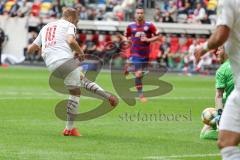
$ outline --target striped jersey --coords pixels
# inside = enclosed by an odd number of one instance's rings
[[[131,57],[134,57],[147,59],[149,58],[150,50],[150,43],[148,42],[143,42],[141,41],[141,37],[145,37],[150,38],[159,34],[159,32],[155,25],[153,23],[144,21],[142,24],[139,24],[135,22],[129,24],[126,30],[125,35],[128,38],[130,38],[132,43],[131,48]]]

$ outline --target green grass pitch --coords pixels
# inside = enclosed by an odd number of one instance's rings
[[[136,159],[151,160],[220,160],[219,152],[216,145],[216,141],[200,140],[199,135],[202,125],[200,118],[201,111],[206,107],[213,107],[215,90],[214,87],[214,76],[205,77],[197,76],[187,77],[174,74],[167,74],[160,78],[172,84],[174,88],[170,93],[150,100],[145,104],[137,102],[136,106],[131,107],[122,101],[120,101],[120,105],[113,111],[101,117],[89,121],[77,122],[76,126],[83,136],[81,137],[65,137],[60,134],[65,126],[65,122],[60,120],[55,116],[54,109],[55,105],[61,100],[68,97],[67,95],[62,95],[50,89],[48,85],[48,79],[49,75],[48,71],[44,68],[11,67],[9,68],[0,68],[0,160],[107,160],[132,160]],[[136,119],[131,120],[125,117],[126,114],[131,115],[141,113],[141,115],[148,115],[160,112],[168,115],[172,114],[186,115],[180,120],[162,120]],[[97,83],[107,90],[114,92],[109,73],[101,73],[97,79]],[[80,100],[80,113],[89,110],[101,101],[84,98]]]

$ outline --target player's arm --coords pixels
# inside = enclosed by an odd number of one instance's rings
[[[227,40],[229,36],[231,28],[232,28],[234,20],[234,15],[233,6],[231,6],[231,2],[229,1],[224,1],[221,3],[219,3],[218,10],[219,16],[218,14],[217,26],[216,30],[211,36],[208,41],[205,42],[201,47],[197,49],[195,53],[196,61],[198,63],[202,55],[203,55],[209,51],[210,50],[215,49],[219,47],[224,44]]]
[[[82,50],[78,44],[78,42],[76,40],[74,35],[68,35],[67,40],[67,42],[72,50],[77,53],[77,54],[82,55],[84,54]]]
[[[158,41],[160,40],[160,36],[158,35],[156,36],[154,36],[150,38],[144,37],[141,38],[141,41],[149,42],[149,43],[153,42]]]
[[[33,43],[32,44],[31,43],[27,49],[27,53],[31,53],[29,54],[35,53],[35,52],[40,50],[40,47],[37,45]]]
[[[224,90],[226,86],[226,81],[224,73],[221,67],[217,70],[215,77],[215,85],[216,89],[215,100],[215,106],[217,110],[222,109],[223,109],[223,98]]]
[[[215,49],[223,45],[227,40],[229,36],[230,32],[230,28],[228,26],[222,25],[220,26],[218,26],[216,30],[211,36],[208,41],[207,41],[203,44],[199,47],[201,48],[196,49],[195,58],[196,56],[196,62],[198,63],[202,56],[208,52],[210,50]]]
[[[119,37],[121,41],[128,41],[128,37],[125,36],[120,33],[118,33],[115,35]]]
[[[159,35],[159,31],[155,25],[153,24],[152,23],[149,27],[150,32],[152,33],[152,37],[150,38],[145,37],[141,37],[141,41],[149,42],[149,43],[157,41],[160,41],[161,37]]]
[[[131,37],[131,29],[130,25],[128,25],[124,33],[124,35],[123,35],[119,33],[117,35],[121,40],[122,41],[129,41]]]
[[[76,58],[78,58],[81,62],[84,58],[84,53],[83,51],[78,44],[76,40],[75,33],[76,35],[76,27],[72,25],[70,25],[67,32],[67,42],[74,53]]]
[[[41,47],[42,42],[41,41],[41,30],[37,37],[32,44],[31,43],[27,49],[27,53],[31,54],[37,52],[35,51],[39,51]]]
[[[215,106],[217,110],[222,109],[223,109],[224,105],[223,107],[223,101],[222,103],[223,99],[224,88],[218,88],[216,89],[215,100]]]

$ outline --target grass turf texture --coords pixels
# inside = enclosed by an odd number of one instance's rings
[[[121,159],[153,159],[176,160],[219,160],[218,150],[215,141],[200,140],[199,135],[202,125],[200,121],[200,114],[205,107],[214,107],[214,77],[204,77],[198,76],[188,77],[173,75],[172,74],[164,75],[161,79],[171,83],[175,87],[172,91],[166,95],[154,99],[150,99],[148,103],[144,104],[137,102],[137,106],[131,107],[121,101],[119,106],[111,112],[99,118],[83,122],[77,122],[76,126],[83,136],[81,137],[65,137],[60,135],[66,123],[56,118],[54,111],[54,107],[61,99],[69,97],[66,95],[62,95],[50,89],[48,82],[49,72],[44,68],[33,68],[12,67],[8,68],[0,68],[0,120],[1,124],[0,141],[0,160],[31,160],[40,159],[47,160],[51,159],[64,160],[76,160],[80,159],[85,160],[96,159],[100,160]],[[138,121],[135,117],[134,121],[124,118],[125,114],[132,115],[140,112],[142,116],[160,112],[167,114],[184,114],[192,117],[176,121],[169,121],[165,120],[151,121],[143,118]],[[97,83],[107,90],[113,91],[109,73],[101,73],[97,79]],[[89,110],[101,101],[92,99],[80,99],[80,113]]]

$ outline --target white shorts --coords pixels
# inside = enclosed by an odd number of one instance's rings
[[[235,132],[240,133],[240,56],[237,49],[236,52],[232,51],[230,52],[229,57],[230,62],[233,73],[234,79],[234,89],[228,98],[225,105],[223,113],[221,118],[220,123],[219,129],[222,130],[232,131]]]
[[[225,130],[240,133],[240,90],[235,88],[232,92],[228,98],[223,111],[222,116],[220,121],[219,130]]]
[[[82,86],[81,85],[81,81],[80,77],[84,77],[84,74],[82,72],[82,67],[78,67],[71,72],[67,74],[64,80],[64,81],[65,87],[66,85],[69,89],[73,88]],[[63,64],[70,60],[71,59],[64,59],[57,61],[47,66],[47,67],[50,72],[54,72],[57,69]],[[64,71],[60,70],[59,69],[59,74],[65,74]]]

